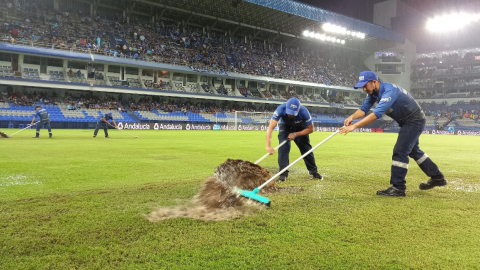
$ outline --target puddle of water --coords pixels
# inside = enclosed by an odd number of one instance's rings
[[[35,180],[28,179],[26,175],[20,174],[13,174],[11,175],[1,175],[0,178],[0,187],[18,186],[27,185],[37,185],[42,184],[42,182]]]

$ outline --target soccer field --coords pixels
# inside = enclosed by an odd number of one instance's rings
[[[480,265],[480,170],[478,154],[480,143],[478,136],[424,135],[420,136],[420,146],[441,169],[449,183],[446,187],[421,192],[417,186],[428,179],[412,159],[407,177],[407,198],[391,198],[375,195],[376,190],[389,187],[391,156],[397,134],[365,133],[351,133],[346,136],[336,135],[315,151],[316,163],[325,180],[310,180],[303,161],[294,166],[287,181],[278,186],[295,186],[290,191],[267,194],[272,203],[272,208],[257,211],[247,216],[225,221],[204,221],[182,218],[151,222],[144,218],[156,207],[172,207],[184,204],[194,197],[207,177],[212,176],[215,168],[228,158],[254,161],[265,154],[265,131],[131,131],[138,139],[116,130],[110,130],[111,139],[105,139],[101,130],[97,138],[92,138],[93,130],[53,130],[54,138],[48,139],[48,132],[42,130],[40,139],[32,139],[33,131],[26,130],[9,139],[0,139],[1,158],[0,177],[0,269],[306,269],[350,269],[354,268],[385,269],[478,269]],[[259,164],[273,172],[278,170],[275,155]],[[316,132],[310,136],[313,146],[332,133]],[[298,149],[292,144],[291,161],[300,156]],[[273,147],[279,143],[273,138]]]

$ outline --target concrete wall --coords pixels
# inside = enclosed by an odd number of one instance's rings
[[[390,19],[397,16],[397,0],[387,0],[387,1],[375,4],[374,7],[374,14],[373,23],[382,26],[389,28],[392,28],[391,21]]]

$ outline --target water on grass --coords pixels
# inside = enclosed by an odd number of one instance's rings
[[[247,215],[253,211],[265,208],[265,206],[241,196],[237,193],[232,191],[235,187],[246,190],[252,190],[262,184],[270,178],[270,171],[248,161],[229,159],[216,168],[213,177],[208,177],[196,196],[192,200],[189,205],[178,206],[171,208],[160,208],[155,210],[147,217],[150,221],[155,222],[172,218],[191,218],[208,221],[212,221],[227,220]],[[273,181],[259,192],[273,192],[278,189],[277,184]]]
[[[14,174],[10,175],[0,175],[0,187],[4,187],[20,185],[34,185],[43,184],[39,181],[28,179],[26,175],[20,174]]]

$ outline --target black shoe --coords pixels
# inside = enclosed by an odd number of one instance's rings
[[[109,136],[105,136],[105,138],[111,138]]]
[[[34,136],[31,138],[39,138],[39,136]]]
[[[445,180],[443,175],[438,176],[434,177],[433,177],[429,179],[426,183],[422,183],[419,185],[419,189],[422,190],[426,190],[431,189],[437,186],[443,186],[447,185],[447,181]]]
[[[310,178],[310,180],[314,179],[318,179],[323,180],[323,176],[321,175],[317,172],[315,173],[313,173]]]
[[[385,190],[378,190],[376,193],[376,195],[391,196],[399,196],[404,197],[406,196],[405,191],[392,186]]]
[[[286,181],[288,176],[284,175],[280,175],[278,182],[285,182]]]
[[[50,133],[49,138],[52,138],[52,134],[51,135]]]
[[[96,138],[96,135],[93,135],[93,138]]]

